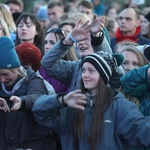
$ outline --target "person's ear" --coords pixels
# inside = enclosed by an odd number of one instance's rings
[[[138,18],[136,21],[136,27],[140,26],[140,20]]]

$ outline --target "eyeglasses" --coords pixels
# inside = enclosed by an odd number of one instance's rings
[[[119,16],[120,21],[121,20],[125,19],[126,21],[130,21],[134,20],[130,17],[125,17]]]

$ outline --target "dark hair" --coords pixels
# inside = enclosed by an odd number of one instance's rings
[[[79,8],[79,6],[83,6],[89,9],[93,9],[92,10],[94,9],[93,3],[85,0],[81,1],[78,5]]]
[[[74,23],[70,23],[67,21],[64,22],[59,25],[59,28],[61,28],[66,25],[69,25],[73,27],[74,29],[75,25]]]
[[[63,30],[60,28],[51,28],[47,30],[46,35],[50,33],[54,33],[57,41],[58,41],[66,37],[67,36],[67,32]],[[74,49],[71,48],[64,57],[63,60],[68,60],[72,61],[77,59],[76,54],[75,55]]]
[[[37,16],[35,16],[32,14],[24,13],[20,15],[16,22],[16,25],[18,29],[18,24],[22,21],[25,23],[27,23],[27,19],[30,18],[30,19],[35,26],[36,26],[36,30],[38,33],[39,34],[35,35],[34,39],[34,43],[39,49],[40,47],[41,52],[42,50],[41,46],[43,45],[44,35],[44,33],[41,27],[41,25],[39,21],[36,17]],[[16,44],[20,43],[20,39],[18,37],[18,33],[15,41]],[[43,52],[42,53],[43,55]]]
[[[45,30],[46,30],[45,33],[50,27],[51,29],[53,25],[58,25],[58,27],[61,23],[61,20],[59,19],[55,19],[51,21],[50,21]]]
[[[116,9],[114,8],[116,7],[111,6],[107,7],[107,9],[105,11],[105,15],[107,16],[109,11],[111,10],[109,9],[115,9],[117,13],[118,13]]]
[[[11,3],[12,3],[19,6],[20,7],[24,6],[23,5],[23,1],[19,0],[8,0],[4,3],[7,4],[7,5]]]
[[[103,128],[103,120],[105,111],[107,110],[109,106],[112,101],[112,94],[110,89],[105,84],[105,83],[101,77],[100,75],[97,91],[96,100],[96,101],[94,105],[94,110],[92,116],[91,124],[90,125],[88,137],[89,137],[88,140],[90,147],[91,150],[94,150],[99,142],[102,140]],[[74,143],[76,149],[78,149],[79,143],[79,139],[84,137],[84,115],[85,117],[84,111],[77,109],[76,109],[74,113],[73,127]],[[89,90],[85,89],[82,79],[81,80],[81,89],[82,93],[88,93],[86,92]]]
[[[53,1],[49,3],[47,7],[48,9],[52,8],[56,6],[64,8],[64,7],[63,3],[54,1]]]

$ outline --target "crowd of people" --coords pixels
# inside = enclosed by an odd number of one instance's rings
[[[111,2],[109,6],[105,6],[105,0],[98,1],[94,0],[90,1],[82,0],[69,1],[65,3],[61,0],[45,2],[46,1],[36,1],[33,6],[32,12],[24,12],[24,5],[22,0],[6,0],[4,3],[0,3],[0,117],[0,150],[101,150],[150,150],[150,44],[150,4],[144,6],[141,12],[139,5],[133,5],[132,1],[129,1],[128,5],[122,6],[115,2]]]

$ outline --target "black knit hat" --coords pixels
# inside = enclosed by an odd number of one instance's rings
[[[145,15],[145,17],[150,23],[150,11],[149,13]]]
[[[117,62],[115,58],[111,55],[105,52],[101,51],[102,52],[94,53],[85,57],[82,62],[82,66],[85,62],[90,62],[98,71],[103,79],[106,85],[107,85],[108,82],[110,77],[112,74],[112,70],[116,68],[117,66]]]

